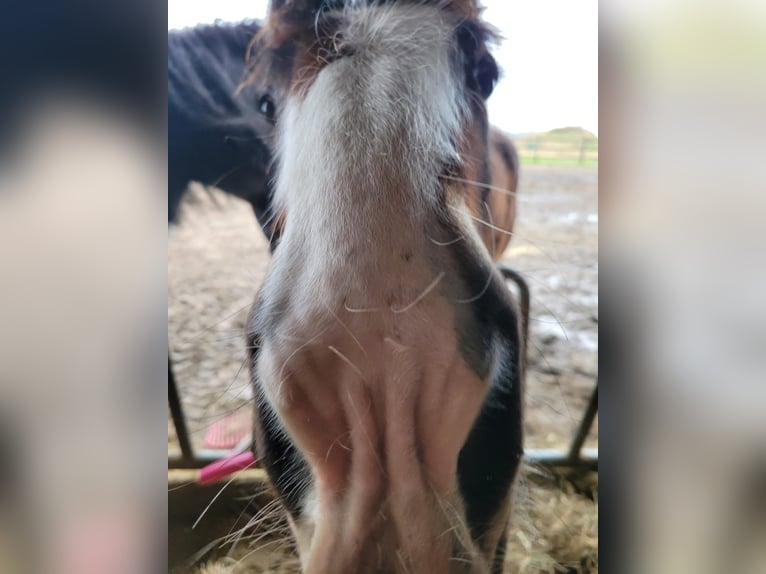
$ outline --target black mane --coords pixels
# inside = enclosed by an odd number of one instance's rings
[[[256,21],[246,21],[238,24],[218,23],[168,32],[168,103],[195,120],[228,125],[243,122],[254,110],[246,104],[243,92],[239,97],[235,95],[245,73],[245,60],[249,45],[253,37],[260,29],[260,23]]]

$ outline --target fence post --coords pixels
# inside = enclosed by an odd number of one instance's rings
[[[584,415],[577,430],[574,438],[571,444],[567,459],[570,464],[574,467],[580,456],[581,451],[586,439],[592,428],[598,409],[598,379],[596,385],[592,393]]]
[[[180,395],[175,380],[170,357],[170,353],[168,353],[168,387],[169,405],[176,434],[182,454],[182,458],[190,461],[193,457],[193,451],[190,438],[187,427]]]

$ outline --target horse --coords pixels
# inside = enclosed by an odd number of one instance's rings
[[[491,125],[488,138],[489,173],[481,176],[482,183],[475,181],[464,190],[468,209],[473,215],[476,227],[484,244],[495,262],[502,257],[512,238],[517,211],[517,203],[516,199],[519,177],[519,161],[516,149],[511,139],[498,128]],[[473,150],[469,149],[464,154],[471,155]],[[477,150],[482,150],[483,146],[478,146]]]
[[[279,247],[250,310],[246,327],[249,372],[255,399],[254,451],[287,513],[304,573],[501,573],[516,481],[523,453],[522,411],[523,343],[517,306],[476,226],[498,227],[480,215],[491,211],[482,194],[501,190],[491,183],[492,145],[485,104],[498,78],[498,66],[488,50],[497,35],[482,18],[478,0],[271,0],[266,21],[253,42],[259,60],[250,73],[282,91],[282,109],[276,121],[275,208],[285,214]]]
[[[250,203],[258,221],[267,238],[272,239],[274,221],[269,210],[271,192],[269,184],[273,152],[271,147],[276,111],[274,98],[267,87],[253,80],[240,89],[244,76],[248,46],[261,26],[256,20],[238,23],[207,25],[168,33],[168,221],[176,222],[179,204],[190,182],[194,181],[215,186]]]
[[[237,23],[224,23],[168,32],[168,220],[176,222],[179,203],[191,181],[215,186],[250,203],[260,226],[273,251],[278,241],[282,218],[271,209],[274,125],[282,103],[282,92],[256,74],[243,83],[248,74],[246,62],[255,67],[264,55],[248,48],[261,27],[260,22],[254,20]],[[489,186],[467,190],[469,209],[478,217],[492,221],[495,227],[478,225],[483,240],[495,259],[500,259],[510,240],[516,213],[515,197],[519,171],[517,154],[512,141],[497,128],[491,126],[489,139],[491,156]],[[492,187],[503,189],[505,193],[492,192]],[[281,66],[282,62],[278,54],[273,56]]]

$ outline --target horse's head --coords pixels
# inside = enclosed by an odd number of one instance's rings
[[[473,224],[475,218],[466,205],[468,182],[489,182],[490,159],[485,104],[497,78],[497,67],[486,46],[494,34],[481,20],[476,0],[390,1],[272,0],[267,21],[256,42],[265,55],[262,73],[287,94],[277,121],[278,147],[275,202],[287,215],[281,242],[249,323],[252,375],[257,397],[257,451],[289,512],[306,573],[413,572],[487,572],[497,562],[509,514],[512,486],[521,454],[520,376],[518,323],[511,299]]]
[[[265,77],[255,76],[242,83],[246,76],[246,53],[253,59],[259,55],[253,50],[248,50],[251,41],[261,28],[260,22],[246,21],[236,24],[218,24],[168,32],[168,220],[174,220],[182,196],[191,180],[216,186],[251,203],[267,237],[273,236],[275,219],[270,209],[270,187],[275,121],[282,98],[281,92]]]

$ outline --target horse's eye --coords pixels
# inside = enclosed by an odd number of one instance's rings
[[[260,99],[258,103],[258,108],[259,112],[265,116],[269,121],[274,121],[275,116],[276,112],[276,108],[273,100],[268,94],[264,94]]]
[[[493,91],[498,78],[499,73],[497,65],[494,59],[491,55],[485,54],[476,62],[474,69],[474,74],[476,85],[482,98],[487,99]]]

